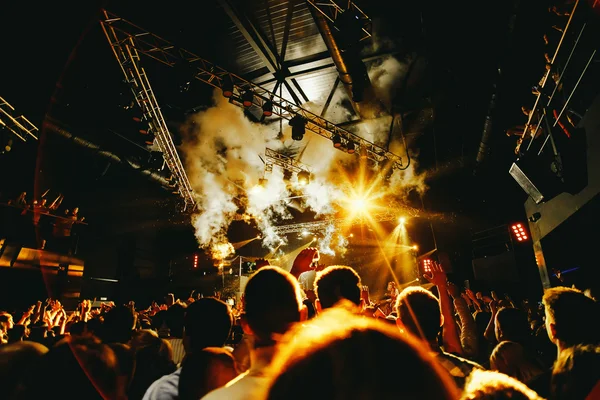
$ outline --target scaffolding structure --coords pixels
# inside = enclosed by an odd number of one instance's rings
[[[305,128],[331,141],[335,138],[339,138],[348,143],[352,143],[356,149],[355,154],[378,165],[391,164],[391,169],[405,169],[401,157],[291,102],[269,91],[264,88],[226,70],[199,56],[187,50],[177,47],[166,40],[114,14],[104,10],[104,18],[101,23],[122,66],[124,61],[129,59],[139,66],[139,55],[143,54],[173,68],[185,64],[192,66],[194,78],[221,90],[226,89],[231,91],[230,102],[244,108],[242,98],[246,92],[252,92],[252,105],[265,109],[265,105],[272,108],[272,114],[289,121],[296,117],[305,122]],[[133,73],[139,73],[135,67]],[[125,68],[123,72],[130,76]]]
[[[532,108],[529,112],[527,121],[523,130],[523,135],[518,141],[515,150],[516,155],[530,151],[534,141],[541,129],[543,133],[543,141],[538,151],[538,155],[542,153],[547,143],[550,143],[556,156],[559,157],[551,130],[556,127],[560,119],[568,110],[571,100],[588,68],[596,56],[597,49],[591,49],[584,67],[576,72],[579,76],[563,104],[559,105],[560,111],[555,115],[550,111],[554,106],[559,98],[558,93],[562,87],[566,72],[571,74],[573,57],[576,50],[585,38],[585,34],[594,35],[593,29],[589,27],[585,17],[580,15],[586,13],[585,5],[580,5],[581,1],[576,0],[572,8],[568,13],[568,19],[564,27],[552,27],[561,31],[561,36],[551,58],[548,63],[537,88],[536,98]],[[526,150],[522,151],[521,147],[525,139],[529,139]],[[583,20],[576,24],[575,20],[581,16]],[[550,86],[549,81],[554,83],[550,93]],[[573,32],[574,28],[579,31]]]
[[[140,53],[136,45],[137,40],[131,35],[126,35],[121,31],[113,28],[112,24],[103,22],[102,27],[126,80],[130,87],[136,103],[143,113],[143,118],[148,124],[151,131],[155,136],[158,149],[162,154],[165,162],[175,179],[178,194],[182,197],[185,203],[185,209],[189,206],[194,208],[196,204],[194,193],[162,113],[149,81],[147,74],[141,63]]]
[[[308,166],[298,161],[294,158],[278,152],[269,148],[265,148],[265,156],[266,160],[265,167],[265,172],[272,172],[273,165],[277,165],[283,169],[294,173],[305,172],[310,172]]]
[[[0,127],[1,127],[9,131],[21,140],[25,142],[29,136],[33,138],[33,139],[38,140],[36,133],[40,130],[24,116],[22,115],[15,116],[15,108],[10,103],[0,96]]]

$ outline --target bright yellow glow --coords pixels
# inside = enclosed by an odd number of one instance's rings
[[[406,218],[404,217],[400,217],[398,221],[400,223],[398,224],[404,225],[406,222]]]
[[[256,185],[250,189],[251,192],[256,194],[262,192],[264,189],[264,187],[260,185]]]
[[[413,244],[412,249],[416,251],[417,249],[418,251],[418,246],[416,245],[414,245]]]
[[[235,253],[235,249],[231,243],[221,243],[214,245],[211,249],[213,259],[218,259],[220,260],[225,259],[229,256]]]
[[[351,238],[355,237],[354,236],[353,233],[350,233],[349,236]]]

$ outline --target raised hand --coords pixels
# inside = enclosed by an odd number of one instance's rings
[[[302,273],[316,268],[320,259],[320,255],[318,249],[313,247],[309,247],[301,251],[295,259],[292,267],[290,273],[297,278]]]
[[[434,262],[431,266],[431,272],[428,274],[423,274],[423,277],[433,284],[439,287],[447,287],[447,276],[445,272],[442,268],[441,264]]]

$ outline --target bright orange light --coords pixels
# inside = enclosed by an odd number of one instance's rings
[[[400,217],[398,221],[400,225],[404,225],[406,222],[406,218],[404,217]]]
[[[355,199],[351,199],[350,202],[353,208],[358,211],[364,211],[367,207],[367,203],[366,199],[362,198],[353,198]]]
[[[416,251],[417,249],[418,251],[418,247],[416,244],[412,246],[412,249]]]

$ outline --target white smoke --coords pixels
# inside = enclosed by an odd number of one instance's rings
[[[192,116],[183,129],[185,138],[183,149],[185,156],[186,171],[191,184],[196,194],[199,212],[193,216],[192,220],[199,245],[212,253],[215,258],[225,258],[234,250],[228,245],[227,230],[238,208],[237,200],[241,199],[240,186],[244,188],[257,182],[263,171],[264,165],[259,157],[265,150],[265,144],[277,149],[281,144],[277,140],[278,132],[271,127],[253,123],[244,116],[242,109],[229,104],[219,91],[213,96],[214,106]]]
[[[213,258],[223,260],[235,252],[227,237],[227,230],[242,209],[246,220],[254,220],[262,235],[262,244],[273,251],[286,242],[285,238],[277,234],[276,227],[292,217],[290,213],[291,199],[301,190],[303,207],[312,211],[319,216],[334,216],[338,206],[347,196],[346,190],[340,183],[339,167],[356,162],[357,157],[334,148],[330,140],[307,131],[303,142],[296,142],[291,139],[291,129],[285,120],[281,129],[279,123],[268,125],[251,122],[244,114],[243,109],[229,103],[216,89],[213,96],[213,106],[192,116],[183,128],[184,143],[182,147],[189,180],[197,196],[198,210],[192,219],[196,237],[200,247],[210,252]],[[406,70],[405,66],[391,56],[371,65],[369,73],[376,92],[384,102],[391,102],[393,92]],[[284,180],[282,170],[276,164],[268,174],[265,169],[265,147],[282,153],[288,151],[311,172],[310,182],[300,188],[295,175],[290,181]],[[395,170],[391,175],[390,185],[401,193],[414,189],[426,191],[425,179],[414,171],[416,164],[413,153],[411,165],[405,170]],[[361,137],[378,144],[387,143],[391,117],[364,121],[354,132]],[[346,106],[348,99],[343,89],[336,91],[326,114],[326,119],[334,118],[336,123],[355,118],[352,110]],[[336,232],[331,224],[325,231],[320,246],[324,254],[344,254],[348,241]],[[302,106],[306,109],[320,116],[328,93]],[[402,156],[406,151],[400,142],[392,141],[390,151]]]
[[[369,78],[377,96],[383,103],[387,109],[391,108],[394,95],[408,69],[408,64],[401,62],[395,57],[390,55],[382,58],[370,65],[368,71]]]

